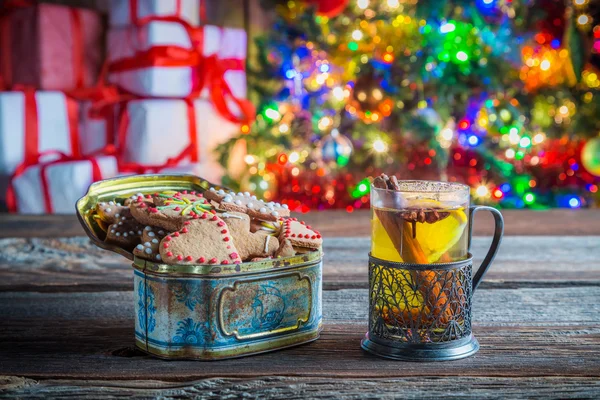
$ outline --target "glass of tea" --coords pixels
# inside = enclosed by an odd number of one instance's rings
[[[479,346],[471,331],[471,305],[472,295],[494,258],[500,243],[503,231],[502,215],[495,208],[470,206],[470,190],[468,186],[457,183],[426,181],[399,181],[394,177],[382,175],[374,180],[371,189],[371,251],[369,257],[369,331],[362,344],[367,351],[389,358],[416,360],[445,360],[465,357],[476,352]],[[470,247],[473,214],[478,210],[489,210],[495,218],[496,229],[492,245],[481,266],[474,272]]]
[[[462,260],[468,256],[468,247],[469,203],[470,191],[468,186],[456,183],[425,181],[396,181],[397,189],[371,187],[371,220],[372,228],[371,255],[387,261],[421,264],[444,263]]]

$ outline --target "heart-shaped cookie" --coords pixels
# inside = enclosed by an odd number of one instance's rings
[[[184,221],[181,229],[164,237],[160,243],[159,249],[162,260],[168,264],[224,264],[241,263],[241,258],[229,232],[227,225],[222,219],[212,213],[204,212],[196,219]]]

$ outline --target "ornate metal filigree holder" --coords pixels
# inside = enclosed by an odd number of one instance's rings
[[[473,213],[478,210],[486,210],[492,212],[496,223],[496,229],[492,245],[480,268],[473,274],[472,254],[467,259],[451,263],[429,264],[416,264],[392,262],[369,256],[369,330],[361,344],[363,349],[382,357],[400,360],[417,361],[434,361],[453,360],[471,356],[479,350],[479,343],[472,334],[471,323],[472,314],[471,309],[472,295],[492,262],[498,249],[503,231],[503,222],[501,214],[497,210],[487,207],[472,207],[470,222],[471,226]]]

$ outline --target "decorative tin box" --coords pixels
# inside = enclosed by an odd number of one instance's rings
[[[212,360],[244,356],[288,347],[316,340],[321,329],[322,252],[316,251],[291,257],[232,265],[169,265],[151,262],[134,257],[132,253],[103,241],[105,234],[94,215],[97,202],[129,197],[133,193],[150,193],[167,190],[187,190],[204,191],[213,185],[198,177],[187,175],[142,175],[106,180],[93,184],[86,195],[77,202],[78,216],[87,234],[96,245],[123,255],[133,261],[134,277],[135,331],[136,346],[149,354],[164,358]]]

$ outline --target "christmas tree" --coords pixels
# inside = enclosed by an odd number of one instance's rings
[[[218,149],[223,165],[238,164],[223,181],[226,185],[280,200],[296,210],[345,208],[349,211],[368,207],[369,178],[383,172],[405,179],[447,180],[468,183],[477,202],[512,208],[578,207],[598,205],[600,177],[600,73],[597,68],[600,49],[600,25],[594,27],[595,9],[584,0],[488,0],[464,1],[403,0],[318,0],[271,2],[262,2],[277,13],[274,25],[267,33],[255,39],[257,58],[248,68],[249,84],[258,113],[255,121]],[[246,149],[241,169],[238,155],[240,146]]]

